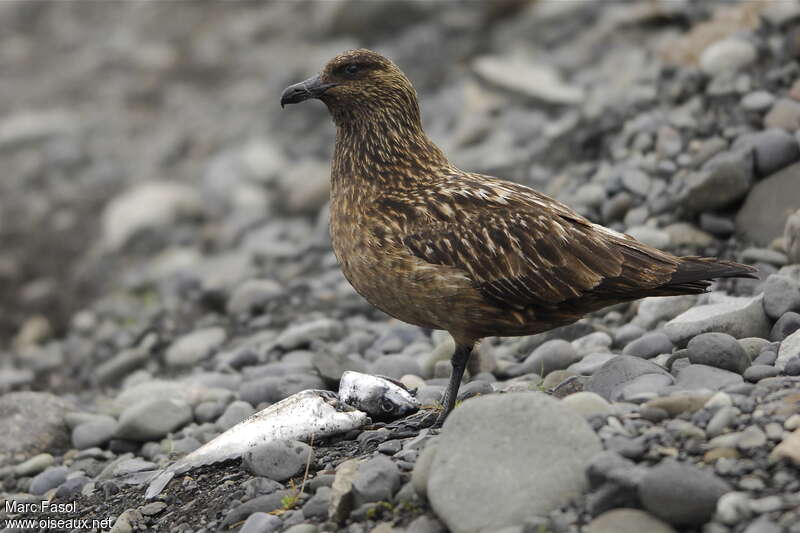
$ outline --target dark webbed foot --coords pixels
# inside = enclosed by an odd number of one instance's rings
[[[441,427],[447,417],[454,407],[463,375],[472,352],[473,346],[457,344],[451,360],[452,367],[452,371],[448,385],[443,397],[442,402],[443,409],[439,415],[433,427],[436,428]]]

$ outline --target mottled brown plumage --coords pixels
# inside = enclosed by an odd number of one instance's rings
[[[331,177],[331,233],[334,251],[348,280],[365,299],[394,317],[419,326],[450,331],[457,344],[450,386],[445,394],[442,421],[453,406],[463,372],[475,342],[486,336],[514,336],[534,334],[574,322],[585,314],[613,304],[645,297],[701,293],[715,277],[752,277],[754,268],[711,258],[673,256],[587,220],[568,207],[528,187],[484,175],[465,172],[453,166],[422,130],[416,94],[409,80],[389,59],[365,49],[342,53],[327,64],[320,75],[284,90],[282,104],[318,97],[328,106],[337,130]]]

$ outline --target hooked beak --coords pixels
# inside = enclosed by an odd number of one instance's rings
[[[292,104],[301,102],[311,98],[318,98],[327,90],[337,85],[334,83],[322,83],[318,75],[288,87],[282,93],[280,103],[282,108],[287,104]]]

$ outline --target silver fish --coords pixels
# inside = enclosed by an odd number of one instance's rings
[[[361,411],[365,412],[374,420],[382,420],[399,418],[417,411],[420,405],[414,396],[400,383],[385,377],[369,375],[351,371],[345,371],[341,377],[338,395],[341,401]]]
[[[145,494],[145,499],[151,499],[158,495],[172,478],[176,475],[198,467],[241,457],[248,449],[270,440],[290,439],[295,440],[309,440],[312,436],[320,438],[346,432],[368,423],[369,419],[366,413],[355,409],[341,401],[334,392],[319,390],[306,390],[295,394],[254,414],[153,476]]]

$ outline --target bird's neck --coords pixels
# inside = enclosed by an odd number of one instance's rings
[[[332,171],[332,185],[334,190],[344,187],[356,187],[362,190],[371,189],[381,190],[406,188],[417,186],[435,178],[451,166],[441,150],[430,140],[422,129],[418,110],[414,113],[388,113],[384,110],[377,110],[373,113],[343,117],[334,117],[337,129]]]

